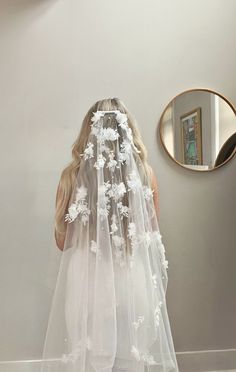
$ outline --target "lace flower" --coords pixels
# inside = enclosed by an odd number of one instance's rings
[[[89,214],[92,212],[88,209],[88,205],[86,200],[87,194],[87,189],[86,187],[82,185],[83,186],[77,187],[76,191],[75,202],[72,203],[68,209],[68,213],[65,216],[65,220],[69,223],[73,222],[78,216],[79,214],[81,215],[81,219],[84,225],[89,219]]]
[[[160,322],[161,306],[163,305],[162,301],[159,301],[159,303],[156,307],[154,312],[155,326],[156,327],[158,327],[160,323]]]
[[[146,233],[144,233],[144,238],[145,242],[149,247],[150,241],[151,243],[150,231],[146,231]]]
[[[153,191],[150,187],[146,186],[143,186],[143,195],[145,199],[149,201],[150,199],[153,195],[154,189]]]
[[[107,164],[107,168],[109,168],[113,173],[117,165],[117,161],[114,158],[114,152],[110,152],[109,155],[109,162]]]
[[[161,256],[161,261],[164,268],[167,269],[168,267],[168,260],[166,260],[165,255],[165,248],[163,244],[162,243],[159,245],[159,249]]]
[[[126,114],[125,113],[121,113],[118,109],[116,113],[116,119],[118,123],[118,124],[121,128],[126,130],[128,126],[127,127],[127,123],[128,119]]]
[[[136,360],[139,361],[141,360],[140,354],[138,349],[133,345],[131,349],[131,352]]]
[[[125,138],[121,144],[120,143],[121,152],[129,154],[131,151],[131,143],[126,139]]]
[[[75,345],[71,353],[66,353],[62,354],[61,361],[64,363],[72,362],[73,364],[81,355],[82,348],[81,345],[82,343],[80,339]],[[90,350],[91,348],[91,339],[88,337],[87,336],[86,345],[87,349]]]
[[[98,257],[101,258],[101,251],[97,246],[97,242],[93,240],[91,240],[90,244],[90,248],[91,252],[96,253],[94,254],[98,254]]]
[[[110,127],[106,128],[103,128],[103,138],[106,140],[114,141],[118,139],[119,135],[118,131],[115,129],[109,128]]]
[[[88,142],[83,154],[80,155],[85,157],[83,158],[86,160],[91,158],[94,157],[94,144],[92,142]]]
[[[67,354],[66,353],[62,354],[61,362],[62,361],[64,363],[72,362],[73,363],[80,357],[81,353],[81,341],[79,341],[73,348],[72,352]]]
[[[133,345],[131,349],[131,355],[132,353],[137,362],[142,361],[149,365],[156,365],[157,363],[154,359],[154,357],[148,352],[144,353],[140,353],[140,351]]]
[[[78,203],[80,201],[84,200],[86,198],[87,194],[87,188],[83,185],[82,184],[79,188],[77,187],[76,195],[75,198],[75,202]]]
[[[113,214],[111,218],[112,222],[111,226],[110,224],[111,230],[110,234],[114,234],[118,229],[117,222],[117,218],[115,214]]]
[[[128,160],[128,154],[124,152],[121,151],[119,152],[117,157],[119,162],[122,164]]]
[[[65,215],[65,221],[69,221],[67,222],[70,223],[72,222],[77,218],[78,214],[77,205],[76,203],[72,203],[68,209],[68,214]]]
[[[93,112],[93,116],[92,116],[91,120],[93,123],[93,125],[97,123],[100,119],[100,118],[104,116],[104,113],[100,111],[95,111],[97,112]]]
[[[136,226],[134,222],[129,222],[128,229],[128,236],[131,240],[135,237],[136,231]]]
[[[157,363],[154,359],[153,355],[152,355],[149,353],[144,353],[142,356],[142,360],[148,364],[149,365],[156,365]]]
[[[116,201],[123,197],[126,192],[126,190],[125,186],[123,182],[118,183],[120,184],[114,183],[111,185],[112,184],[107,184],[107,195],[112,198]]]
[[[109,145],[108,147],[105,143],[101,143],[100,146],[100,151],[102,152],[106,152],[104,153],[110,154],[111,150],[110,151]]]
[[[161,261],[162,265],[166,271],[168,268],[168,260],[166,260],[165,253],[165,248],[162,242],[162,235],[161,235],[159,230],[156,230],[151,233],[152,237],[153,240],[157,242],[158,247],[160,254]]]
[[[154,288],[157,288],[157,276],[158,275],[154,274],[153,273],[152,278]]]
[[[122,164],[126,161],[128,160],[130,152],[131,152],[131,146],[130,142],[126,139],[124,139],[120,145],[120,151],[118,153],[118,161]]]
[[[144,316],[139,316],[137,320],[137,322],[133,322],[134,327],[136,331],[137,331],[137,330],[144,321]]]
[[[107,189],[111,186],[108,185],[110,185],[109,180],[106,184],[105,182],[104,184],[99,186],[98,191],[98,200],[97,204],[98,208],[98,215],[100,215],[102,217],[107,217],[109,213],[110,207],[109,199],[107,195],[106,194]]]
[[[97,170],[104,167],[104,166],[106,159],[102,154],[99,154],[97,158],[97,160],[94,164],[94,166]]]
[[[129,175],[127,179],[128,191],[132,190],[135,193],[142,185],[141,181],[140,180],[137,176],[135,171],[132,171]]]
[[[123,219],[124,215],[126,217],[128,217],[130,210],[130,208],[122,204],[122,202],[118,202],[117,205],[117,206],[119,210],[121,215],[121,219]]]
[[[152,230],[152,239],[156,240],[160,245],[162,242],[162,236],[158,230],[154,230],[153,232]]]

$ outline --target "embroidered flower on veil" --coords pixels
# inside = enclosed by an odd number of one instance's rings
[[[116,112],[116,118],[119,124],[118,125],[123,129],[127,130],[128,126],[127,121],[128,123],[128,119],[126,114],[125,113],[121,113],[118,109]]]
[[[117,130],[110,128],[101,128],[96,134],[98,142],[100,142],[102,143],[107,140],[114,141],[118,139],[119,135],[119,132],[118,134]]]
[[[97,158],[97,160],[94,164],[94,167],[97,169],[103,168],[105,163],[106,159],[102,154],[99,154]]]
[[[128,217],[130,210],[130,208],[122,204],[122,202],[118,202],[117,205],[118,208],[120,212],[121,216],[121,221],[125,215],[126,218],[127,217]]]
[[[152,355],[148,352],[143,353],[141,352],[133,345],[131,349],[131,353],[138,362],[141,361],[146,362],[147,365],[156,365],[157,363],[154,359],[153,355]]]
[[[168,260],[166,260],[165,253],[165,248],[163,243],[162,242],[162,236],[158,230],[152,232],[152,239],[153,239],[157,242],[159,251],[160,253],[161,262],[164,269],[167,270],[168,268]]]
[[[137,176],[136,172],[134,170],[128,175],[127,179],[128,191],[132,190],[135,193],[141,186],[142,188],[142,184],[141,181]]]
[[[73,347],[72,351],[69,353],[63,353],[61,359],[61,360],[63,363],[67,363],[71,362],[74,363],[81,357],[81,353],[83,349],[82,346],[82,341],[81,339],[77,341]],[[87,349],[90,350],[92,346],[92,344],[91,340],[89,336],[86,337],[85,344]]]
[[[118,229],[117,222],[117,217],[114,213],[111,218],[112,222],[111,226],[110,224],[111,230],[110,234],[114,234]]]
[[[133,322],[134,327],[136,331],[137,331],[140,326],[144,321],[144,316],[138,316],[138,318],[136,322]]]
[[[107,183],[107,195],[111,198],[112,198],[116,201],[123,197],[126,192],[126,190],[125,186],[123,182],[119,182],[121,183],[112,183],[114,184]]]
[[[92,142],[88,142],[83,154],[79,154],[82,156],[84,156],[85,161],[86,160],[91,158],[94,157],[94,144]]]
[[[92,240],[91,240],[90,244],[90,248],[91,252],[96,253],[94,254],[98,254],[98,257],[100,260],[101,256],[101,249],[98,248],[97,243],[96,241]]]
[[[98,198],[97,205],[98,209],[97,209],[99,217],[100,216],[102,217],[100,218],[105,218],[108,216],[110,208],[111,208],[109,198],[106,193],[109,186],[109,183],[104,182],[104,184],[100,185],[98,188]]]
[[[154,314],[155,322],[155,326],[156,328],[159,327],[160,321],[161,308],[163,304],[163,303],[164,302],[160,301],[159,302],[155,309]]]
[[[153,190],[149,187],[145,185],[143,187],[143,193],[144,197],[146,200],[150,200],[153,195],[154,190]]]
[[[101,111],[95,111],[97,112],[93,112],[93,116],[92,116],[91,120],[93,123],[93,124],[97,123],[100,119],[100,118],[104,116],[104,113]]]
[[[78,216],[79,215],[81,215],[81,219],[84,225],[89,219],[89,215],[91,212],[88,208],[88,204],[86,200],[87,194],[87,189],[85,186],[81,185],[79,188],[77,185],[76,191],[75,200],[70,206],[68,209],[68,213],[65,216],[65,220],[69,223],[73,222]]]
[[[107,164],[107,168],[109,168],[113,173],[114,171],[117,166],[117,162],[114,158],[115,154],[114,156],[114,152],[111,151],[109,154],[109,162]]]

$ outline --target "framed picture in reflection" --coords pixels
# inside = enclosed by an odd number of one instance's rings
[[[195,165],[202,165],[202,133],[201,110],[201,106],[195,109],[180,116],[180,121],[182,137],[182,160],[184,164]]]

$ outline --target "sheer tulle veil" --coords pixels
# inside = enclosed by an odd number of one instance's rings
[[[41,372],[178,372],[178,369],[166,305],[167,273],[168,263],[165,257],[165,250],[159,228],[153,198],[153,192],[148,175],[140,158],[140,151],[134,144],[133,135],[126,112],[114,108],[114,110],[99,110],[92,112],[88,139],[81,157],[80,164],[64,219],[67,227],[64,246],[52,301],[42,355]]]

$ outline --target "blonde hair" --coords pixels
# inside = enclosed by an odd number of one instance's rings
[[[147,151],[142,141],[140,133],[135,120],[122,101],[118,98],[109,98],[97,101],[88,111],[83,120],[79,135],[72,146],[72,160],[62,172],[58,187],[55,216],[55,230],[60,234],[65,234],[66,226],[64,219],[65,214],[68,208],[73,187],[80,164],[81,159],[80,154],[83,153],[86,146],[91,127],[90,126],[93,113],[98,110],[119,110],[127,115],[128,119],[128,125],[132,130],[134,143],[138,150],[140,150],[139,156],[148,177],[150,180],[152,169],[147,162]]]

